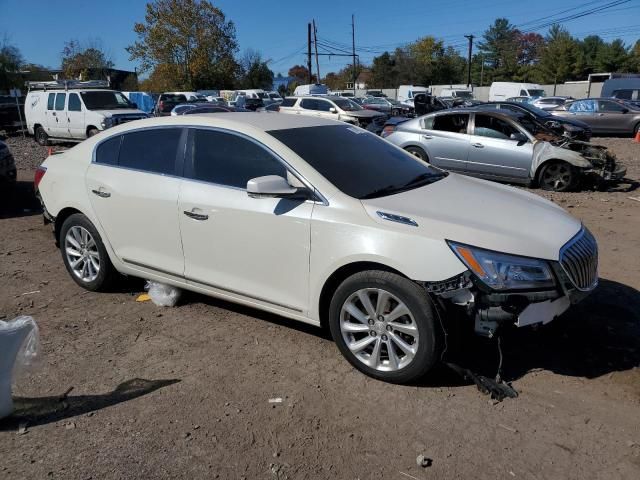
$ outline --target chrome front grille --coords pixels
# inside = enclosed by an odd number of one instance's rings
[[[598,253],[597,242],[591,233],[584,227],[580,232],[563,247],[560,252],[560,264],[574,286],[581,291],[591,290],[597,284],[598,276]]]

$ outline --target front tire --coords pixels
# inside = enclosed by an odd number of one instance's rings
[[[49,138],[46,132],[43,127],[39,126],[38,126],[35,131],[35,138],[36,142],[42,146],[48,146],[49,144]]]
[[[64,264],[72,279],[81,287],[91,291],[104,291],[109,289],[115,280],[117,273],[111,262],[105,247],[97,230],[86,216],[78,213],[70,216],[65,220],[61,228],[59,242]]]
[[[564,161],[549,161],[542,166],[538,178],[538,183],[541,189],[549,191],[564,192],[574,190],[577,184],[578,176],[578,172],[575,167]]]
[[[411,146],[406,148],[405,149],[405,150],[418,158],[423,161],[427,163],[429,162],[429,158],[427,153],[426,153],[424,149],[423,149],[419,147]]]
[[[423,376],[434,366],[438,358],[440,333],[436,325],[434,307],[425,291],[412,281],[395,273],[371,270],[358,273],[346,279],[335,292],[330,305],[329,320],[332,336],[340,351],[355,368],[374,378],[393,383],[406,383],[414,381]]]
[[[87,137],[90,138],[94,136],[99,133],[99,130],[96,128],[90,128],[87,133]]]

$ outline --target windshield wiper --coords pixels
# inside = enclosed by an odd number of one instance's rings
[[[375,190],[359,198],[361,199],[370,199],[402,192],[435,182],[447,176],[448,172],[431,173],[427,172],[419,175],[405,184],[403,185],[389,185]]]
[[[384,187],[377,189],[365,195],[360,197],[360,199],[368,199],[375,198],[400,192],[403,188],[403,186],[393,185],[389,185]]]
[[[434,173],[430,172],[426,172],[419,175],[405,184],[404,187],[414,187],[418,185],[424,185],[432,183],[443,178],[449,174],[446,172],[442,172]]]

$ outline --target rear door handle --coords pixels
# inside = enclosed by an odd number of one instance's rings
[[[476,148],[484,148],[484,145],[480,143],[473,143],[472,146]]]
[[[92,193],[102,198],[108,198],[112,195],[109,192],[105,191],[101,188],[97,190],[93,188]]]
[[[423,140],[424,139],[427,139],[428,140],[433,138],[433,136],[429,135],[422,135]]]
[[[183,211],[184,214],[190,218],[201,221],[208,220],[209,216],[206,214],[202,214],[196,213],[192,211]]]

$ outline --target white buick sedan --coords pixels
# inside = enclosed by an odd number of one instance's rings
[[[550,322],[597,285],[597,247],[592,235],[581,223],[553,203],[523,191],[441,171],[368,132],[344,123],[318,118],[275,114],[235,113],[156,118],[127,123],[94,136],[62,154],[50,156],[37,171],[35,185],[47,219],[52,222],[66,268],[77,285],[90,290],[105,290],[122,274],[146,278],[239,303],[319,326],[328,325],[341,352],[356,368],[373,377],[392,382],[410,382],[430,370],[441,356],[452,317],[459,309],[479,334],[491,335],[506,324],[520,326]]]

